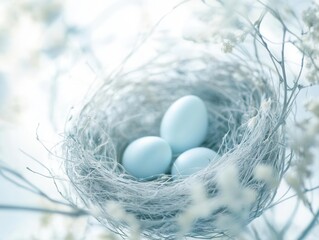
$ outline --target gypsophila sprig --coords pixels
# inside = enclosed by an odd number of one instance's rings
[[[248,1],[241,2],[230,0],[225,1],[206,2],[207,6],[203,10],[202,7],[199,11],[195,11],[195,18],[198,23],[197,24],[200,28],[189,30],[184,35],[185,38],[192,41],[200,43],[215,43],[221,45],[221,49],[226,53],[231,53],[233,49],[237,44],[242,43],[245,39],[250,29],[237,15],[233,13],[235,9],[239,11],[243,14],[249,14],[251,9],[249,5]]]
[[[319,36],[319,6],[317,2],[313,2],[311,7],[303,12],[303,20],[307,28],[307,30],[302,38],[301,47],[305,53],[307,58],[306,66],[308,71],[307,76],[308,81],[312,84],[319,84],[319,52],[318,48]]]
[[[109,201],[106,206],[106,210],[107,212],[110,216],[118,221],[124,222],[129,226],[130,230],[129,234],[128,235],[130,240],[140,240],[140,226],[138,221],[134,215],[127,213],[125,209],[118,203],[114,201]]]
[[[256,180],[259,180],[265,182],[265,183],[269,188],[273,188],[277,187],[279,183],[278,180],[275,175],[272,166],[267,165],[263,164],[258,164],[254,170],[254,176]]]
[[[301,122],[296,124],[296,126],[299,131],[298,133],[293,135],[292,149],[296,155],[296,159],[292,167],[285,178],[287,182],[295,191],[300,199],[310,208],[311,208],[310,202],[305,194],[307,187],[307,183],[309,179],[310,179],[314,172],[314,162],[316,159],[314,152],[319,146],[319,101],[317,97],[308,101],[305,106],[308,111],[312,113],[311,117],[306,119]]]

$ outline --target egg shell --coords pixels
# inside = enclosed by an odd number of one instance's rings
[[[221,157],[214,151],[208,148],[200,147],[197,148],[194,148],[189,150],[185,152],[180,155],[179,156],[174,163],[171,170],[171,174],[175,177],[184,176],[188,176],[206,167],[210,164],[211,161],[214,161]]]
[[[125,150],[123,154],[122,160],[122,164],[128,173],[137,178],[142,179],[151,179],[159,175],[167,172],[171,164],[172,158],[172,152],[170,147],[168,143],[164,140],[159,137],[151,136],[147,136],[138,139],[130,143]]]
[[[208,129],[208,117],[207,110],[205,104],[199,97],[192,95],[188,95],[179,99],[172,104],[165,113],[161,123],[160,130],[160,136],[167,141],[170,145],[172,149],[173,153],[180,153],[192,148],[200,146],[206,138]]]

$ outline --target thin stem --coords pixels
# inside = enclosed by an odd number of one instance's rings
[[[271,208],[284,202],[294,197],[297,197],[297,194],[294,194],[286,198],[280,200],[267,207],[267,209],[271,209]],[[306,189],[302,192],[305,193],[310,192],[316,190],[318,190],[319,188],[319,186],[318,186],[308,189]],[[286,190],[288,191],[284,194],[288,193],[289,190]]]
[[[53,214],[57,214],[72,217],[78,217],[85,216],[89,215],[89,212],[86,211],[81,209],[77,209],[73,211],[69,211],[55,210],[44,208],[24,206],[6,205],[1,204],[0,206],[0,210],[15,211],[20,211],[37,212]]]
[[[308,225],[306,228],[301,234],[298,238],[298,240],[302,240],[306,238],[315,225],[318,224],[319,214],[319,210],[318,210],[312,220]]]
[[[1,166],[0,167],[0,173],[3,177],[17,186],[28,191],[45,198],[50,201],[54,203],[70,207],[70,204],[68,203],[62,202],[54,199],[49,196],[41,190],[28,180],[22,175],[14,170],[11,169],[7,167]],[[6,175],[5,172],[9,173],[9,174],[26,184],[26,186],[25,186],[22,184],[21,184],[15,180],[13,178]]]

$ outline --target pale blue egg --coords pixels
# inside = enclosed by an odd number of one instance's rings
[[[166,141],[159,137],[151,136],[146,136],[138,139],[130,143],[125,150],[123,154],[122,160],[122,164],[128,173],[137,178],[142,179],[151,179],[161,174],[164,174],[168,171],[171,164],[172,157],[172,153],[171,149],[169,145]]]
[[[219,158],[220,158],[218,154],[214,151],[208,148],[200,147],[196,148],[194,148],[187,151],[186,151],[179,156],[174,163],[171,170],[171,174],[175,177],[182,176],[188,176],[206,167],[210,164],[211,161],[215,161]]]
[[[160,130],[160,136],[167,141],[170,145],[174,153],[180,153],[192,148],[200,146],[203,142],[207,136],[208,124],[208,117],[207,110],[205,104],[199,97],[193,95],[189,95],[181,98],[174,102],[168,109],[164,115],[161,123]]]

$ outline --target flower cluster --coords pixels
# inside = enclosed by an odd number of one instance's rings
[[[129,235],[131,240],[139,240],[140,238],[140,226],[138,221],[135,217],[135,216],[129,213],[117,202],[113,201],[109,201],[106,205],[106,209],[107,213],[115,219],[120,222],[124,222],[130,227],[130,231]]]
[[[192,23],[191,26],[187,26],[187,32],[184,32],[184,38],[195,42],[204,43],[208,43],[221,44],[222,51],[226,53],[230,53],[237,44],[244,41],[249,31],[249,27],[242,21],[240,19],[239,15],[233,13],[235,12],[239,12],[239,14],[246,15],[251,11],[249,0],[247,1],[240,2],[232,0],[225,0],[223,1],[219,1],[207,3],[204,9],[200,9],[199,11],[195,12],[195,18]]]
[[[307,77],[308,81],[312,84],[319,84],[319,51],[317,46],[319,41],[319,4],[314,2],[308,9],[303,12],[303,20],[307,28],[307,30],[302,39],[301,43],[301,47],[306,57],[306,67],[308,70]]]
[[[307,182],[314,172],[314,162],[316,159],[314,152],[318,147],[319,143],[319,98],[308,101],[305,105],[306,109],[312,114],[312,118],[308,118],[297,124],[297,128],[300,130],[299,134],[293,137],[292,148],[296,156],[296,160],[297,161],[293,162],[291,170],[287,174],[285,178],[287,182],[295,191],[300,199],[302,199],[306,205],[310,206],[310,203],[307,199],[305,194],[307,187]]]
[[[255,190],[248,187],[245,187],[240,183],[238,167],[233,165],[229,165],[222,172],[218,174],[216,181],[219,191],[218,195],[211,198],[208,197],[204,185],[198,182],[191,185],[191,205],[183,213],[179,215],[178,220],[182,236],[190,231],[194,222],[201,218],[206,218],[214,212],[217,212],[226,207],[227,211],[221,211],[220,213],[216,214],[215,225],[220,231],[232,235],[236,235],[242,232],[248,220],[251,209],[251,207],[256,200],[257,195]],[[270,188],[276,187],[278,184],[274,177],[273,167],[259,163],[254,170],[254,179],[263,183]]]

